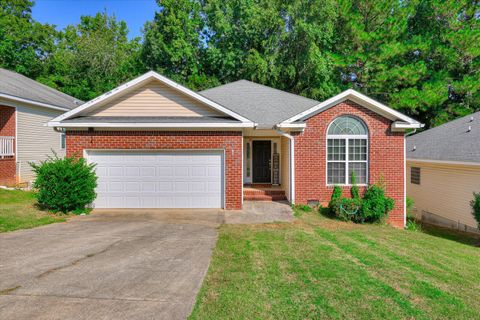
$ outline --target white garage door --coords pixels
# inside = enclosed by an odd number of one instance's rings
[[[94,203],[95,208],[223,208],[223,153],[219,151],[163,152],[117,151],[88,151],[88,162],[97,164],[96,171],[98,177],[97,198]]]

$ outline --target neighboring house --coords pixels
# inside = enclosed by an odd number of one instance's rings
[[[470,202],[473,198],[473,192],[480,192],[480,111],[473,114],[411,136],[407,138],[407,195],[414,200],[414,212],[418,218],[430,223],[467,231],[476,231],[477,224],[471,213]]]
[[[385,182],[388,195],[395,199],[396,204],[389,221],[396,226],[405,226],[405,194],[404,129],[421,127],[418,122],[355,91],[349,90],[323,102],[316,101],[244,80],[238,81],[200,92],[194,92],[154,72],[149,72],[52,120],[49,125],[67,131],[67,154],[87,158],[89,162],[97,164],[98,184],[95,208],[211,208],[242,209],[243,199],[258,200],[287,198],[291,203],[328,202],[334,185],[342,185],[346,192],[350,190],[349,179],[351,171],[356,171],[357,181],[362,187],[381,180]]]
[[[62,133],[56,132],[46,126],[47,122],[57,116],[78,106],[78,102],[72,97],[55,90],[17,73],[0,68],[0,185],[11,185],[27,183],[31,182],[34,178],[29,162],[37,162],[46,159],[47,155],[52,155],[52,150],[62,157],[65,153],[65,142],[62,138]]]

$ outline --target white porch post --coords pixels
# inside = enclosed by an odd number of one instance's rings
[[[294,137],[287,133],[280,130],[277,130],[278,133],[283,136],[289,139],[289,145],[290,161],[289,165],[290,175],[290,200],[293,205],[295,202],[295,170],[294,143]]]

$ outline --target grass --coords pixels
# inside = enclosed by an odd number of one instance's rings
[[[477,300],[480,289],[480,248],[473,246],[478,240],[457,233],[434,228],[424,228],[420,231],[400,230],[381,225],[358,225],[331,220],[315,212],[302,212],[294,223],[286,223],[255,225],[223,225],[219,231],[219,237],[208,272],[190,319],[446,319],[480,319],[480,305]]]
[[[65,216],[60,216],[44,211],[39,210],[35,205],[34,193],[29,191],[11,190],[0,189],[0,232],[6,232],[21,229],[26,229],[57,222],[62,222],[66,220]]]

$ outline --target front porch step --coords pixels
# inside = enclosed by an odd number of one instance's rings
[[[278,201],[287,200],[285,193],[283,190],[269,190],[255,189],[245,188],[243,194],[243,196],[244,200],[249,201]]]

